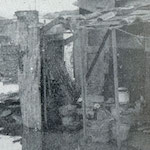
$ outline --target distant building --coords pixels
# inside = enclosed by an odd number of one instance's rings
[[[16,83],[18,80],[18,74],[17,76],[18,68],[18,46],[16,46],[17,36],[17,24],[14,20],[10,20],[2,18],[4,19],[0,20],[0,73],[3,77],[3,82],[14,83]]]

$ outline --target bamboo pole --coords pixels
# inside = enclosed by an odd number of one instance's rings
[[[113,60],[113,64],[114,78],[114,85],[115,101],[115,105],[117,114],[116,118],[117,132],[117,142],[118,150],[120,150],[121,146],[121,142],[119,133],[120,129],[120,120],[119,105],[118,90],[118,70],[117,66],[118,68],[117,57],[117,52],[116,37],[116,30],[114,29],[112,29],[112,34],[111,38],[112,44]]]

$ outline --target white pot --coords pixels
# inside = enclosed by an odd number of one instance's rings
[[[119,99],[119,103],[122,104],[127,104],[129,101],[129,94],[127,89],[123,87],[119,87],[121,88],[118,88],[118,92],[119,96],[118,94]]]

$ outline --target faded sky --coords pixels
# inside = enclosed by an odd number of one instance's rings
[[[0,16],[10,18],[14,17],[13,16],[15,11],[20,10],[31,10],[36,8],[40,13],[41,14],[47,13],[48,12],[52,12],[64,10],[71,10],[77,8],[71,4],[75,1],[77,0],[0,0]],[[36,7],[35,5],[36,2]]]

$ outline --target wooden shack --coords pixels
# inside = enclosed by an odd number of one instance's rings
[[[84,21],[76,25],[78,25],[72,37],[65,40],[62,38],[63,30],[56,30],[50,31],[51,28],[55,29],[64,26],[68,29],[68,20],[64,20],[63,18],[57,18],[45,26],[39,26],[38,13],[37,11],[16,12],[18,19],[18,30],[19,36],[18,45],[20,46],[19,55],[19,77],[20,93],[22,116],[24,125],[30,128],[42,129],[44,125],[51,127],[61,124],[61,120],[58,107],[76,102],[78,98],[82,96],[83,119],[84,137],[86,137],[86,116],[88,104],[93,102],[93,98],[98,103],[103,102],[105,106],[111,98],[113,104],[117,112],[117,129],[120,130],[120,117],[119,110],[118,87],[126,87],[130,94],[130,102],[134,105],[136,101],[144,97],[149,107],[149,95],[147,91],[149,88],[149,80],[148,71],[149,73],[148,41],[142,39],[147,39],[149,31],[147,29],[148,23],[146,23],[148,10],[143,18],[143,20],[137,19],[137,14],[141,13],[144,8],[135,8],[139,10],[134,11],[127,7],[126,9],[115,8],[114,10],[110,9],[110,11],[96,14],[88,14],[84,16]],[[68,74],[63,60],[64,50],[64,45],[74,40],[74,44],[73,55],[74,61],[75,81],[77,86],[82,88],[82,95],[81,92],[76,93],[75,85],[70,78]],[[118,146],[120,145],[119,138],[119,133],[117,132],[118,138]],[[62,31],[58,35],[56,31]],[[125,10],[130,9],[129,13]],[[134,16],[131,20],[130,15]],[[52,27],[57,26],[56,28]]]
[[[144,27],[146,23],[141,23],[143,22],[139,20],[135,20],[135,24],[125,26],[120,29],[124,31],[116,30],[117,49],[118,53],[118,59],[119,65],[118,63],[119,81],[119,87],[127,87],[131,94],[131,101],[135,102],[134,101],[140,97],[140,95],[145,96],[144,92],[145,86],[145,74],[146,76],[145,65],[146,61],[145,54],[145,47],[143,39],[140,40],[134,36],[131,34],[137,35],[145,35],[145,31],[148,29]],[[108,64],[112,64],[112,61],[108,57],[112,55],[109,51],[110,47],[110,42],[109,38],[105,45],[105,49],[107,49],[104,54],[102,53],[98,59],[89,79],[88,83],[88,88],[89,94],[94,93],[94,89],[96,91],[98,95],[104,94],[107,98],[113,95],[113,91],[109,90],[114,88],[112,86],[113,81],[112,70],[112,66],[108,66]],[[84,41],[85,49],[87,49],[87,70],[90,70],[91,63],[97,52],[99,47],[100,43],[102,43],[106,33],[107,29],[105,29],[106,24],[104,23],[103,27],[99,28],[97,24],[96,27],[92,26],[86,29],[85,33],[81,33],[79,30],[79,36],[80,38],[76,40],[75,49],[75,76],[78,83],[80,79],[80,65],[79,50],[81,47],[79,46],[83,44],[81,38],[85,37]],[[91,7],[90,2],[81,0],[79,3],[79,7],[88,11],[93,11],[93,5],[98,3],[96,1],[92,1],[92,5]],[[121,7],[128,3],[122,2],[122,3],[118,1]],[[105,9],[110,10],[107,7],[102,5]],[[95,6],[95,12],[99,9]],[[82,16],[86,14],[81,12]],[[114,16],[109,15],[110,18]],[[102,4],[102,1],[98,2]],[[87,16],[90,13],[86,13]],[[130,34],[124,34],[129,32]]]
[[[145,108],[143,113],[149,114],[150,107],[149,106],[149,95],[148,97],[149,81],[148,77],[149,71],[148,45],[149,33],[149,17],[147,18],[149,11],[149,4],[145,3],[138,6],[131,4],[133,8],[129,8],[128,3],[122,4],[126,7],[120,8],[108,9],[103,12],[103,10],[101,11],[96,8],[94,12],[90,14],[89,4],[88,6],[88,1],[85,1],[85,6],[87,6],[87,9],[85,9],[83,14],[87,20],[80,26],[79,34],[79,39],[76,40],[75,49],[78,52],[74,54],[75,66],[75,73],[77,81],[82,87],[82,94],[84,111],[84,115],[86,116],[87,111],[86,110],[88,106],[86,105],[97,95],[104,96],[104,103],[108,102],[110,98],[114,98],[114,102],[116,111],[116,115],[117,141],[118,147],[120,147],[120,136],[119,132],[120,128],[120,115],[119,111],[120,107],[119,98],[119,93],[118,91],[119,87],[125,87],[128,89],[130,97],[130,105],[135,106],[138,101],[145,99],[147,106]],[[85,116],[84,127],[86,130],[86,118]],[[93,98],[89,99],[91,93]],[[82,8],[84,5],[78,5]],[[101,100],[99,97],[99,103]]]

